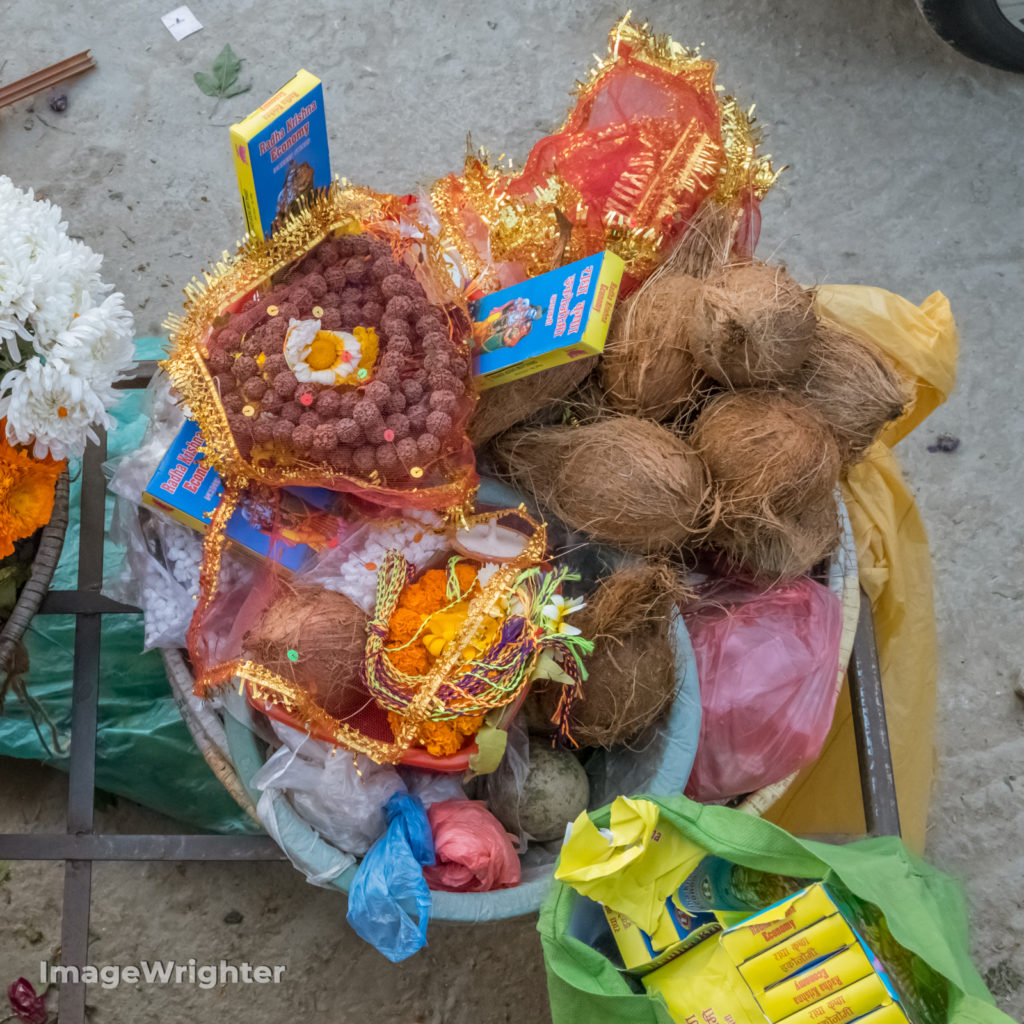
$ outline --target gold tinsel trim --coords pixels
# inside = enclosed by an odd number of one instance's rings
[[[348,749],[365,754],[377,763],[394,763],[414,744],[421,726],[436,715],[454,710],[435,697],[442,684],[459,669],[462,662],[461,652],[475,634],[481,616],[508,592],[522,571],[542,563],[546,553],[546,527],[534,520],[521,505],[517,510],[469,515],[462,513],[456,516],[459,526],[471,526],[498,517],[511,515],[529,524],[532,530],[521,556],[500,566],[472,603],[481,611],[467,617],[456,637],[425,677],[400,676],[400,681],[407,684],[408,702],[401,711],[402,725],[391,743],[375,739],[329,714],[301,687],[248,658],[224,662],[198,674],[195,683],[195,694],[205,697],[233,677],[248,685],[253,698],[278,704],[308,728]],[[203,573],[209,568],[215,580],[224,545],[222,517],[216,517],[209,530],[204,556]],[[194,622],[200,623],[214,596],[213,588],[208,595],[205,590]],[[238,495],[232,495],[232,511]]]
[[[307,484],[374,492],[380,501],[388,492],[402,495],[396,501],[415,495],[435,509],[464,503],[475,478],[471,459],[441,463],[442,483],[418,487],[391,488],[379,487],[361,477],[340,473],[328,464],[294,462],[288,465],[252,465],[239,451],[204,357],[203,345],[215,318],[234,302],[253,290],[268,285],[272,278],[328,236],[380,228],[409,218],[408,208],[396,197],[336,183],[295,212],[268,240],[247,238],[233,256],[227,252],[185,288],[186,301],[183,315],[170,315],[165,322],[173,349],[162,365],[200,426],[210,461],[227,485],[249,480],[271,485]],[[441,247],[421,225],[418,238],[401,240],[406,247],[417,246],[430,272],[428,298],[436,304],[453,305],[466,312],[466,300],[447,272]],[[469,355],[466,339],[455,339]]]

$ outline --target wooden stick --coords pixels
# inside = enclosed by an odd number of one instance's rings
[[[63,81],[82,73],[95,67],[95,62],[88,50],[73,56],[0,88],[0,109],[58,84]]]

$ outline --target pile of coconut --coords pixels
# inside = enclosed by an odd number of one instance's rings
[[[869,341],[815,314],[813,291],[800,286],[779,264],[716,258],[683,247],[616,309],[602,356],[548,370],[483,393],[470,433],[486,465],[570,528],[635,556],[633,576],[606,579],[588,599],[602,623],[600,686],[602,708],[583,713],[576,724],[585,741],[605,747],[628,741],[663,708],[675,682],[670,673],[647,670],[665,664],[669,630],[656,625],[677,598],[684,568],[699,559],[768,584],[810,571],[832,555],[839,541],[838,485],[843,472],[860,460],[886,424],[903,414],[909,387],[889,358]],[[656,646],[642,672],[633,650],[639,638]],[[547,700],[542,685],[531,700]]]

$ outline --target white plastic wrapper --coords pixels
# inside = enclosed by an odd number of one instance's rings
[[[433,804],[456,799],[467,799],[460,776],[454,773],[433,772],[411,767],[399,767],[398,771],[404,781],[409,793],[419,798],[426,808]]]
[[[405,791],[405,784],[394,767],[375,763],[365,756],[337,748],[284,725],[273,723],[274,730],[283,744],[265,763],[252,779],[252,787],[263,792],[256,807],[261,820],[270,833],[274,832],[273,792],[284,794],[298,814],[325,839],[344,853],[362,856],[385,829],[384,805],[394,792]]]
[[[337,547],[326,549],[314,563],[303,571],[304,578],[344,595],[368,614],[372,613],[375,600],[378,571],[389,549],[399,548],[417,571],[424,568],[435,554],[449,545],[442,519],[435,512],[410,509],[393,516],[361,525]]]

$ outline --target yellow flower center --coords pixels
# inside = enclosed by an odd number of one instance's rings
[[[319,331],[315,336],[308,355],[305,361],[311,370],[318,371],[329,369],[334,366],[338,356],[338,341],[333,333],[325,331]]]
[[[58,418],[65,418],[70,414],[67,408],[61,405],[58,409]]]

